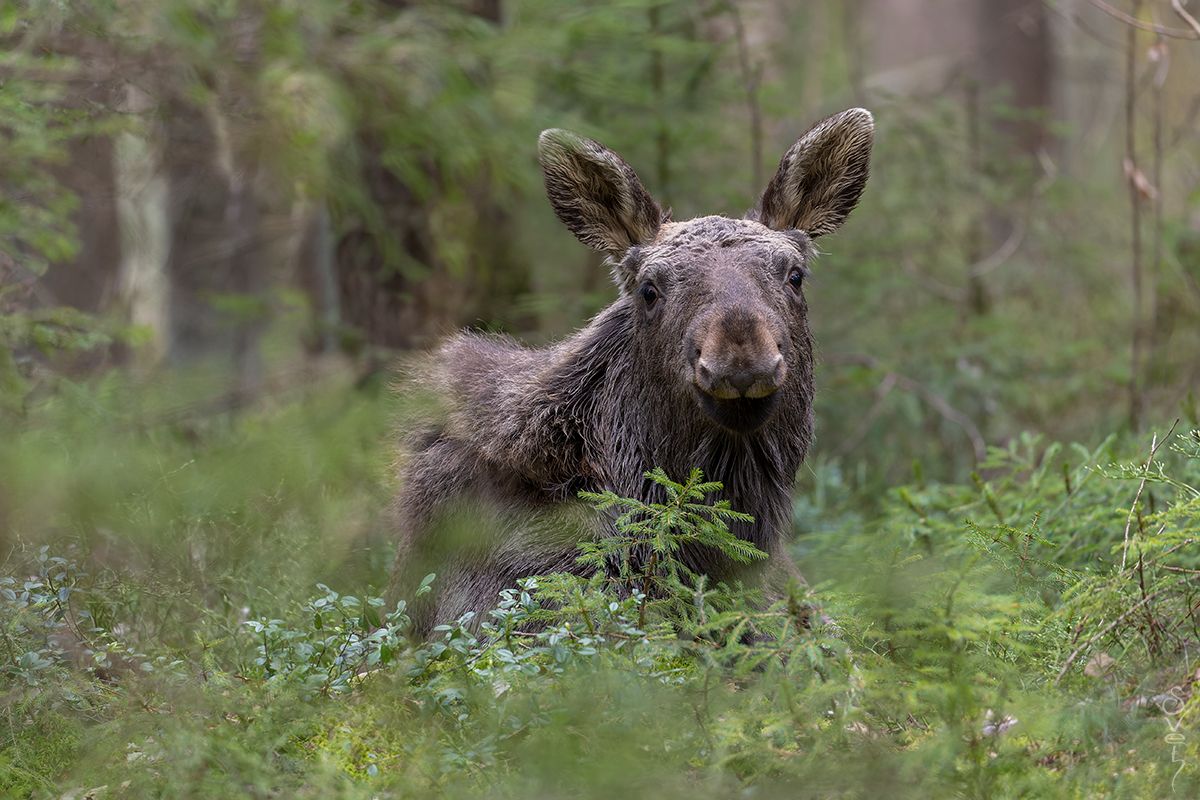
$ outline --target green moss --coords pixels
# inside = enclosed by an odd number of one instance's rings
[[[18,703],[5,710],[0,748],[0,797],[26,797],[54,786],[58,777],[68,770],[78,754],[86,736],[86,730],[82,724],[62,714],[41,708],[35,703]]]

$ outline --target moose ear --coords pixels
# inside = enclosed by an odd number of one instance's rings
[[[540,134],[538,144],[539,161],[543,171],[547,195],[557,216],[584,244],[618,258],[633,246],[649,243],[658,231],[663,216],[660,208],[642,185],[633,169],[619,155],[595,141],[561,129],[549,129]]]
[[[874,122],[870,111],[855,107],[829,117],[815,125],[791,146],[781,160],[778,170],[767,186],[757,207],[749,216],[775,230],[800,229],[815,237],[833,232],[842,224],[858,201],[868,177],[870,152],[873,140]]]

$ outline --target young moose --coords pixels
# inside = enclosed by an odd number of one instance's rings
[[[596,142],[556,128],[541,133],[538,152],[548,196],[559,219],[585,244],[607,254],[620,297],[573,336],[545,349],[528,349],[507,338],[462,333],[444,343],[429,365],[430,383],[449,405],[445,421],[415,444],[404,468],[396,511],[402,536],[393,587],[400,594],[427,572],[438,572],[433,599],[415,611],[418,633],[473,610],[479,616],[496,604],[498,592],[526,575],[579,569],[576,546],[582,538],[604,536],[612,519],[577,499],[579,490],[607,491],[652,502],[663,499],[643,473],[658,466],[677,479],[698,466],[709,479],[722,481],[732,508],[752,514],[754,524],[735,524],[733,532],[770,554],[764,567],[741,566],[718,552],[699,548],[681,554],[687,566],[716,580],[764,580],[769,595],[780,597],[789,582],[803,581],[783,548],[791,517],[790,492],[813,435],[813,350],[802,283],[814,254],[813,239],[837,230],[856,204],[867,180],[874,119],[865,109],[849,109],[817,123],[788,150],[754,210],[741,220],[712,215],[675,223],[663,212],[622,157]]]

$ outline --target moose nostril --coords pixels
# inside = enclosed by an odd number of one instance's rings
[[[759,377],[756,372],[748,371],[738,371],[730,374],[726,379],[730,385],[743,394],[749,391]]]
[[[715,364],[703,359],[696,361],[694,382],[701,390],[721,400],[733,400],[739,398],[759,399],[771,395],[782,386],[786,368],[783,357],[778,355],[765,363],[748,364],[744,363],[732,368],[719,362]]]

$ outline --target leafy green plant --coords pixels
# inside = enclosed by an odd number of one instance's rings
[[[615,534],[581,544],[580,563],[600,571],[615,565],[616,571],[611,579],[622,593],[638,592],[639,618],[643,624],[651,603],[656,601],[671,605],[676,613],[687,609],[691,592],[700,584],[701,578],[676,557],[681,548],[690,545],[708,547],[742,564],[767,558],[767,554],[730,532],[728,522],[735,521],[753,523],[753,517],[731,509],[727,500],[708,501],[710,496],[719,493],[723,485],[715,481],[704,482],[700,470],[693,470],[684,483],[675,483],[659,467],[644,474],[647,480],[661,489],[665,501],[649,503],[622,497],[610,491],[601,493],[581,492],[580,496],[605,512],[619,511],[614,519]]]
[[[300,629],[288,627],[281,619],[249,620],[244,624],[258,636],[257,654],[247,678],[256,677],[268,683],[279,681],[297,683],[305,692],[327,696],[346,693],[373,671],[388,666],[405,643],[404,633],[411,622],[406,612],[407,604],[403,601],[390,611],[385,611],[383,598],[359,598],[352,595],[342,595],[322,584],[318,584],[324,595],[311,599],[303,608],[311,622],[310,626]],[[421,585],[415,596],[419,597],[430,590],[432,574]]]
[[[334,394],[181,438],[163,426],[117,436],[95,421],[128,408],[120,390],[41,410],[54,431],[31,425],[0,445],[7,516],[20,543],[4,568],[0,754],[5,790],[20,796],[125,785],[128,795],[225,796],[242,791],[328,796],[535,795],[566,786],[586,797],[652,791],[666,797],[723,797],[750,790],[762,796],[1112,796],[1191,791],[1200,757],[1193,730],[1191,588],[1199,465],[1193,434],[1175,434],[1149,461],[1140,444],[1114,439],[1086,449],[1025,437],[990,451],[975,480],[953,485],[917,476],[866,506],[846,499],[834,464],[817,465],[824,488],[797,506],[799,519],[824,521],[799,541],[800,562],[838,627],[806,628],[801,597],[770,603],[745,586],[716,586],[677,563],[681,548],[701,544],[752,559],[729,529],[740,516],[720,500],[720,485],[695,473],[680,481],[656,471],[647,478],[662,494],[652,503],[600,494],[590,497],[614,522],[612,542],[590,542],[581,557],[612,568],[586,579],[567,574],[534,576],[501,593],[485,618],[448,621],[423,642],[408,636],[407,605],[387,607],[370,588],[386,579],[387,542],[364,538],[337,559],[326,541],[387,497],[367,487],[382,474],[357,449],[382,440],[381,399]],[[30,482],[30,469],[55,478],[50,487]]]

